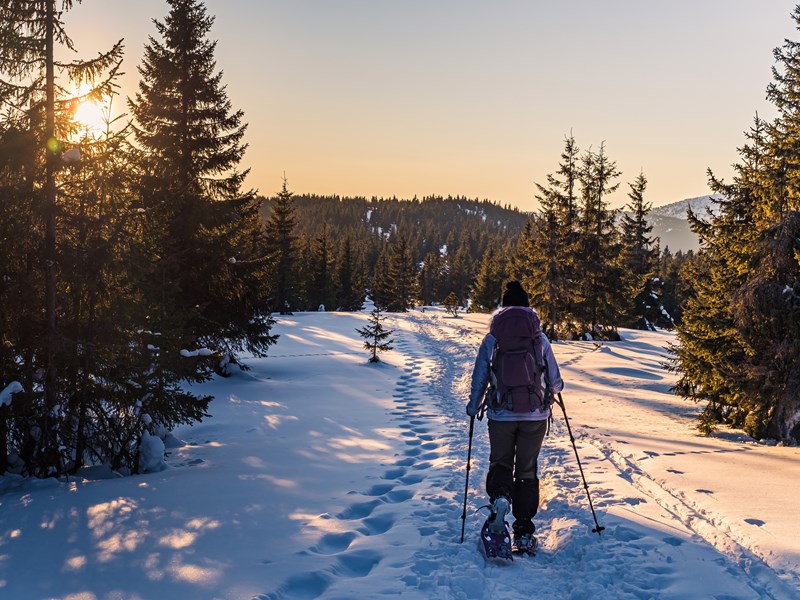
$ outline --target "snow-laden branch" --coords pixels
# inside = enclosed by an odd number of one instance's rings
[[[20,383],[16,381],[13,381],[5,387],[0,394],[0,406],[11,405],[13,398],[13,394],[19,393],[25,390]]]

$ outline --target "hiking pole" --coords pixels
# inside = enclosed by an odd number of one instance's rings
[[[558,392],[558,401],[557,401],[563,412],[569,435],[575,454],[583,482],[584,487],[586,491],[591,511],[596,527],[591,531],[596,533],[600,536],[605,527],[599,525],[593,505],[588,486],[578,453],[574,438],[566,412],[564,402],[560,392]]]
[[[460,543],[464,542],[465,523],[467,512],[467,501],[471,454],[473,436],[474,428],[475,416],[471,416],[470,422],[469,437],[468,454],[466,468],[466,480],[464,496],[463,511],[461,518],[462,519],[461,538]]]

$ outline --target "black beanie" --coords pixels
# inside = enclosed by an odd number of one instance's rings
[[[502,297],[502,307],[515,306],[520,306],[529,307],[529,300],[528,295],[522,286],[520,282],[516,280],[507,282],[505,291]]]

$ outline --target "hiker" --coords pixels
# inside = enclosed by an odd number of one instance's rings
[[[502,299],[502,307],[492,317],[490,328],[479,349],[472,376],[470,398],[465,411],[471,417],[481,417],[484,409],[487,415],[490,445],[490,463],[486,481],[486,490],[491,502],[490,525],[497,531],[505,531],[505,517],[510,507],[515,520],[512,527],[515,551],[535,553],[534,525],[532,519],[538,510],[539,496],[539,481],[537,475],[537,460],[551,414],[552,397],[563,389],[563,381],[549,341],[542,332],[538,314],[529,305],[528,295],[519,281],[508,281]]]

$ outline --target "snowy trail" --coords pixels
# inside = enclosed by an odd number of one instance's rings
[[[607,527],[601,539],[591,531],[593,523],[562,417],[558,414],[541,459],[543,505],[537,520],[541,552],[533,559],[519,559],[512,565],[489,565],[476,553],[475,542],[482,517],[474,515],[468,519],[467,542],[454,553],[451,541],[421,553],[440,566],[437,574],[429,577],[426,583],[442,598],[517,598],[523,595],[539,598],[596,598],[703,597],[723,599],[744,598],[791,598],[797,592],[751,552],[737,543],[723,528],[649,475],[637,461],[624,458],[600,433],[592,434],[593,429],[578,425],[579,449],[601,523]],[[483,331],[458,320],[416,313],[409,318],[422,344],[433,348],[432,355],[440,357],[436,378],[431,383],[453,428],[462,431],[448,451],[462,472],[455,478],[463,480],[466,437],[462,404],[468,393],[472,361]],[[482,486],[488,459],[488,444],[484,427],[476,427],[470,495],[472,507],[485,501]],[[572,348],[561,364],[567,381],[576,376],[583,358],[599,348]],[[604,482],[615,479],[613,490],[605,487],[592,477],[602,472]],[[619,515],[629,511],[642,514],[630,519]],[[546,589],[537,590],[536,581],[547,581]],[[609,515],[608,510],[611,506],[624,509]],[[704,590],[702,580],[715,582]],[[711,569],[720,572],[709,578]],[[441,577],[449,571],[459,574]]]
[[[485,561],[478,542],[489,449],[485,422],[475,422],[465,542],[459,545],[469,422],[464,410],[475,353],[488,324],[488,315],[449,317],[436,308],[388,317],[395,348],[377,365],[368,365],[355,329],[364,325],[366,313],[303,313],[279,319],[280,344],[272,357],[250,360],[251,371],[203,384],[201,392],[215,395],[209,420],[178,429],[165,472],[106,480],[94,473],[62,482],[0,477],[0,597],[18,600],[346,600],[403,596],[406,600],[633,599],[800,600],[800,529],[795,516],[796,497],[786,482],[800,479],[798,449],[756,445],[731,432],[710,439],[698,435],[691,425],[697,410],[669,394],[670,377],[660,366],[670,334],[629,332],[620,344],[560,343],[553,346],[567,384],[564,397],[603,535],[590,532],[594,524],[562,416],[558,412],[540,458],[542,502],[536,520],[540,554],[503,563]]]

